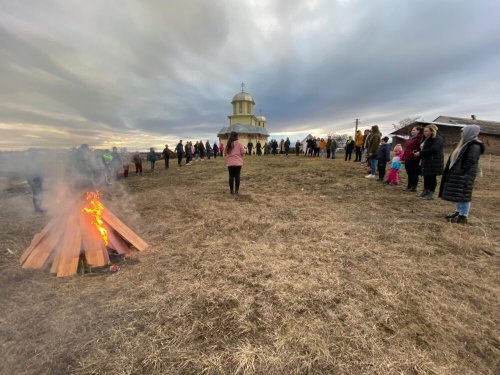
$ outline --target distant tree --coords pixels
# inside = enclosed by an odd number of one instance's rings
[[[422,116],[417,116],[415,117],[411,117],[405,118],[399,121],[398,124],[393,124],[394,129],[397,130],[402,128],[420,119],[421,117]]]

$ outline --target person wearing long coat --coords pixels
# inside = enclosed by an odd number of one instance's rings
[[[455,223],[467,223],[467,218],[470,210],[472,194],[475,178],[477,174],[478,166],[480,155],[484,153],[485,146],[478,138],[480,130],[479,126],[475,125],[469,125],[463,128],[462,136],[461,140],[449,158],[446,165],[441,182],[439,193],[439,197],[448,201],[456,202],[456,211],[452,214],[445,216],[449,221]]]
[[[416,150],[414,153],[415,157],[421,157],[421,171],[424,181],[424,189],[420,197],[425,200],[430,200],[434,199],[434,195],[437,184],[437,176],[442,175],[444,166],[444,141],[442,136],[438,134],[438,130],[437,126],[433,124],[426,125],[423,130],[424,140],[420,146],[420,151]]]

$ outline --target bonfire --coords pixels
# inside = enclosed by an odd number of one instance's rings
[[[103,205],[98,191],[91,191],[80,195],[62,209],[60,214],[50,220],[40,233],[35,235],[30,245],[23,253],[20,258],[20,262],[25,269],[42,269],[50,266],[50,272],[55,273],[59,277],[70,276],[76,274],[80,260],[93,267],[100,267],[110,264],[108,250],[112,250],[125,255],[130,253],[130,244],[141,252],[147,248],[147,243],[136,234]]]

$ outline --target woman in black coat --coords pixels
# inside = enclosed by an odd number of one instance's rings
[[[463,128],[461,140],[449,158],[441,182],[439,196],[445,200],[456,202],[456,212],[445,217],[451,222],[458,223],[467,223],[467,217],[470,209],[472,192],[474,183],[478,168],[478,163],[480,155],[484,153],[485,146],[478,138],[480,130],[479,126],[475,125],[469,125]]]
[[[437,126],[433,124],[426,125],[423,132],[424,140],[420,146],[420,151],[415,151],[414,153],[415,157],[420,157],[422,170],[421,171],[424,181],[424,189],[420,197],[425,200],[430,200],[434,199],[434,194],[437,184],[437,176],[442,175],[444,164],[444,143],[443,138],[439,135]]]

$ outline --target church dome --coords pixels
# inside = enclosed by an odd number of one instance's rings
[[[255,103],[251,95],[243,91],[241,92],[240,92],[235,95],[234,96],[231,103],[233,103],[237,101],[247,101],[252,103],[255,104]]]
[[[255,117],[257,118],[257,122],[258,121],[264,122],[267,121],[265,116],[260,115],[260,116]]]

